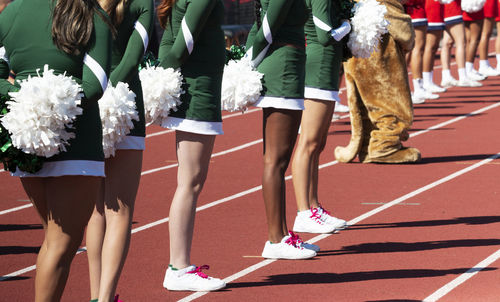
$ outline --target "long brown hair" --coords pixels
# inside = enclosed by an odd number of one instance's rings
[[[53,10],[52,31],[52,38],[55,45],[64,52],[73,55],[78,55],[82,47],[86,46],[91,36],[93,28],[93,20],[94,14],[99,6],[95,0],[54,0],[56,3]]]
[[[125,9],[128,4],[129,0],[98,0],[99,3],[109,16],[113,25],[116,27],[121,24],[122,20],[123,21]]]
[[[172,14],[172,9],[175,4],[176,0],[162,0],[160,4],[158,5],[157,10],[157,14],[160,25],[164,30],[165,28],[167,23],[170,19]]]

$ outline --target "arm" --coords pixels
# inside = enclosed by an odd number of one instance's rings
[[[10,69],[6,52],[3,42],[4,37],[6,36],[11,27],[18,12],[18,4],[22,1],[18,1],[11,4],[0,14],[0,94],[6,95],[9,92],[17,90],[17,87],[13,85],[8,81]]]
[[[186,60],[193,51],[195,42],[202,30],[210,14],[217,2],[217,0],[194,0],[188,2],[185,15],[182,21],[181,26],[174,43],[172,47],[168,53],[160,58],[161,61],[160,66],[167,68],[171,67],[175,69],[179,68]]]
[[[315,28],[319,43],[325,46],[333,43],[333,38],[330,33],[332,30],[332,23],[330,19],[331,11],[331,0],[311,0],[312,16]]]
[[[263,18],[261,27],[255,33],[253,37],[253,42],[248,50],[247,53],[255,67],[259,65],[273,41],[272,33],[278,30],[284,22],[293,1],[287,0],[271,0],[266,13]]]
[[[94,30],[88,45],[87,53],[85,54],[82,78],[82,88],[86,98],[89,100],[97,101],[102,95],[107,85],[111,62],[111,47],[112,39],[110,30],[98,14],[96,13],[94,17]]]
[[[137,73],[137,69],[142,59],[148,44],[149,38],[152,32],[154,23],[154,5],[153,0],[136,0],[131,3],[130,11],[138,11],[138,18],[136,21],[135,28],[130,37],[124,54],[118,66],[111,72],[110,80],[114,87],[119,82],[127,82],[131,76]]]
[[[406,52],[411,51],[414,45],[415,33],[412,25],[410,16],[406,14],[402,5],[399,1],[395,0],[388,0],[384,2],[387,8],[387,13],[385,17],[390,23],[388,29],[389,33],[394,39],[399,46]]]

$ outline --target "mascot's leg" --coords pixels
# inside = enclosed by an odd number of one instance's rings
[[[345,147],[336,147],[334,152],[336,159],[340,162],[351,162],[358,154],[362,148],[363,140],[363,130],[362,105],[360,97],[356,87],[356,84],[353,78],[349,73],[345,73],[346,86],[350,113],[351,125],[351,138],[349,144]]]

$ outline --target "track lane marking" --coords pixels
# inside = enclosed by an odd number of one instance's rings
[[[482,270],[489,266],[491,264],[500,259],[500,249],[464,273],[445,285],[423,300],[423,302],[433,302],[437,301],[454,289],[474,276]]]
[[[486,164],[500,157],[500,152],[471,166],[460,170],[420,188],[402,196],[353,219],[347,222],[349,226],[354,225],[368,218],[385,210],[406,200],[422,193],[469,172]],[[258,263],[236,273],[224,279],[225,283],[229,283],[240,278],[245,276],[278,260],[272,259],[267,259]],[[188,302],[208,294],[210,292],[197,292],[177,301],[179,302]],[[310,243],[314,243],[334,235],[332,234],[321,234],[307,241]],[[499,250],[497,256],[500,257],[500,252]]]

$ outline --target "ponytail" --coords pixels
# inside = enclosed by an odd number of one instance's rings
[[[161,27],[165,30],[167,22],[171,19],[172,12],[172,9],[176,1],[177,0],[162,0],[160,4],[158,5],[157,10],[158,19]]]

